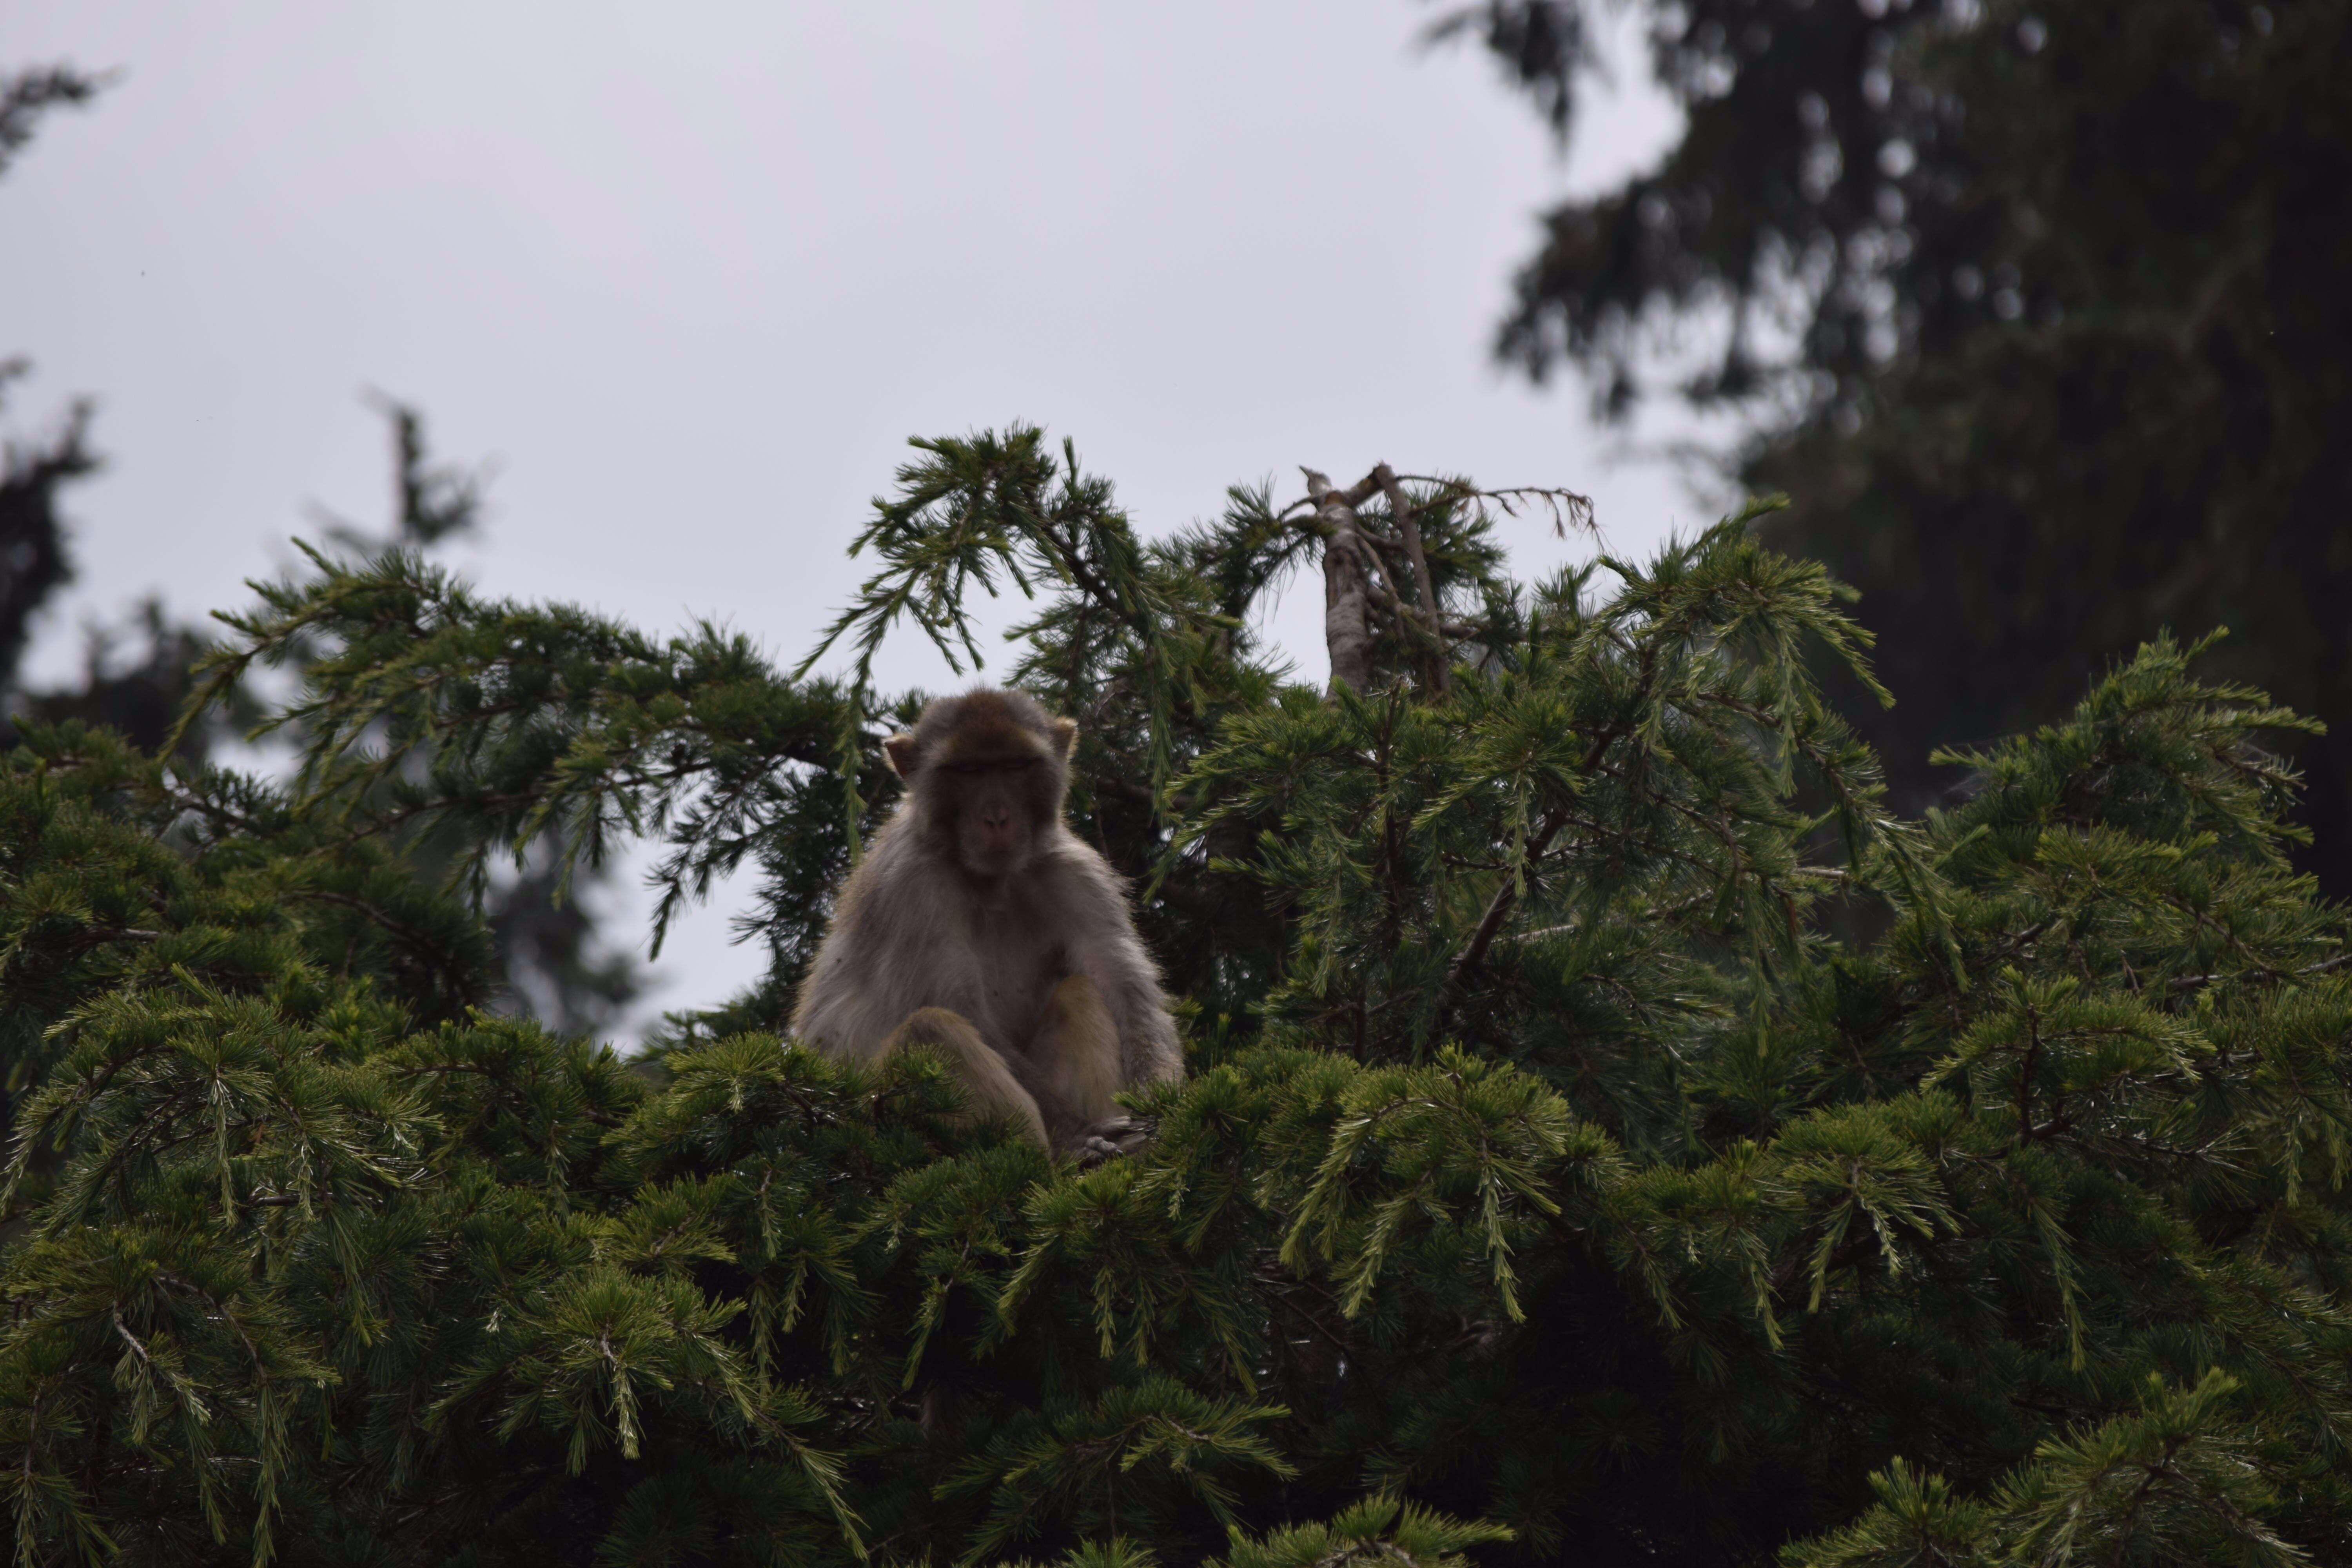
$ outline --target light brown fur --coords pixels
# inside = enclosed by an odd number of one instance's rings
[[[886,742],[887,758],[908,784],[898,807],[839,893],[832,924],[801,991],[792,1027],[802,1041],[841,1059],[872,1062],[918,1042],[955,1062],[976,1114],[1006,1118],[1045,1146],[1109,1152],[1130,1132],[1112,1098],[1118,1090],[1181,1078],[1181,1048],[1156,969],[1135,932],[1123,883],[1099,854],[1069,831],[1062,812],[1075,726],[1017,693],[983,689],[930,704],[913,731]]]

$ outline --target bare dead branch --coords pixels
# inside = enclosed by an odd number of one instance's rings
[[[1422,475],[1407,475],[1395,477],[1436,486],[1454,497],[1493,502],[1507,515],[1517,517],[1523,508],[1540,501],[1549,512],[1557,536],[1565,537],[1570,529],[1589,533],[1597,531],[1594,505],[1590,496],[1558,487],[1526,486],[1489,489],[1470,485],[1463,481]]]

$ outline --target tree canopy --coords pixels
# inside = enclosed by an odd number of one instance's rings
[[[1657,554],[1519,582],[1492,539],[1493,509],[1543,500],[1386,470],[1280,500],[1240,487],[1216,521],[1147,541],[1070,448],[1024,428],[920,442],[859,541],[877,568],[833,630],[846,674],[795,673],[718,626],[661,637],[577,608],[483,597],[413,547],[316,555],[233,619],[187,721],[273,661],[299,679],[267,718],[297,739],[299,772],[275,784],[58,721],[0,757],[0,1039],[16,1100],[0,1270],[0,1473],[19,1562],[1233,1563],[2339,1562],[2345,1559],[2347,1040],[2352,1016],[2342,916],[2292,868],[2294,776],[2271,748],[2305,721],[2193,668],[2203,648],[2154,641],[2051,726],[1951,761],[1974,784],[1950,809],[1904,817],[1819,674],[1873,690],[1867,637],[1827,571],[1773,552],[1741,514]],[[1034,595],[1002,675],[1080,721],[1073,820],[1136,883],[1142,925],[1181,1001],[1190,1077],[1137,1102],[1157,1134],[1142,1153],[1087,1169],[958,1119],[943,1064],[915,1055],[870,1073],[829,1065],[776,1033],[839,876],[891,799],[877,742],[917,700],[872,689],[859,655],[911,628],[977,659],[961,613],[975,589]],[[552,832],[582,868],[650,839],[667,913],[749,864],[770,973],[748,994],[683,1016],[640,1058],[490,1010],[495,949],[471,899],[491,866]],[[1303,686],[1250,630],[1265,596],[1301,570],[1322,574],[1335,679]]]

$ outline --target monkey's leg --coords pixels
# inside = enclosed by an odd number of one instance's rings
[[[941,1052],[954,1065],[966,1090],[971,1113],[978,1118],[1004,1118],[1013,1121],[1038,1147],[1052,1148],[1037,1102],[1017,1079],[1004,1059],[982,1039],[976,1028],[961,1015],[947,1009],[928,1006],[909,1015],[885,1042],[877,1056],[886,1057],[909,1045],[922,1045]]]
[[[1076,1123],[1083,1125],[1118,1114],[1114,1097],[1122,1081],[1119,1041],[1115,1024],[1094,982],[1085,974],[1073,974],[1063,979],[1053,992],[1027,1051],[1033,1082]]]
[[[1123,1085],[1122,1052],[1116,1025],[1095,983],[1085,975],[1071,975],[1057,984],[1025,1055],[1027,1074],[1058,1146],[1096,1159],[1127,1152],[1141,1141],[1141,1129],[1119,1109],[1113,1097]]]

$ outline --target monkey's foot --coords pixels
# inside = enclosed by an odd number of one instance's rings
[[[1091,1166],[1135,1152],[1149,1142],[1155,1127],[1146,1120],[1123,1115],[1102,1120],[1074,1133],[1066,1147],[1076,1156],[1082,1165]]]

